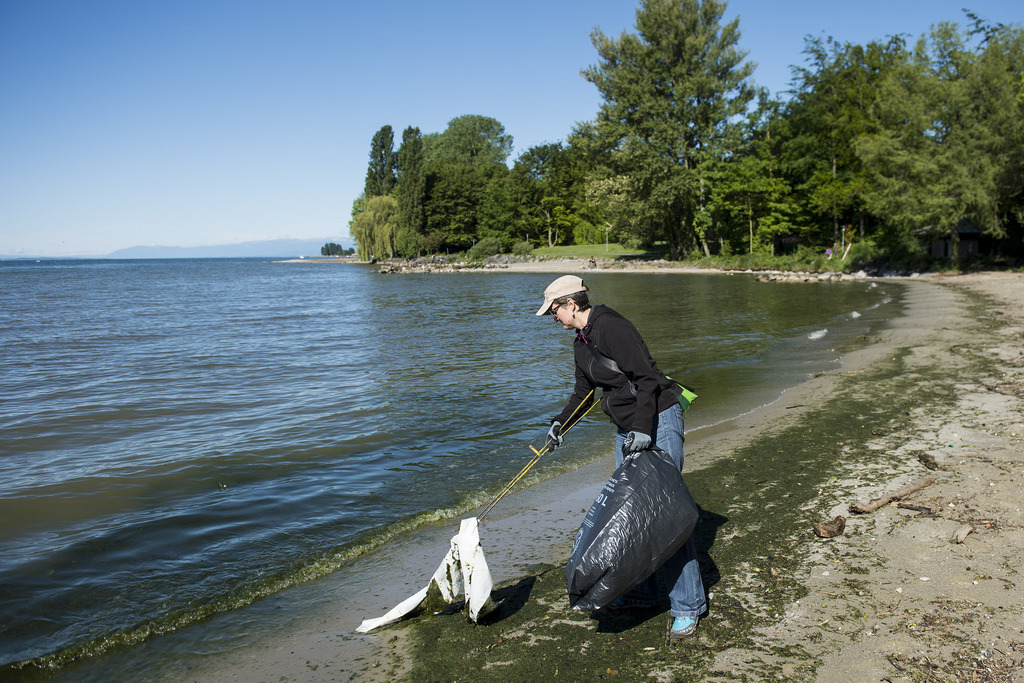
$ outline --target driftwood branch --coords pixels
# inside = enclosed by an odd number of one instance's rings
[[[870,513],[891,502],[899,500],[935,482],[935,477],[928,477],[897,491],[866,503],[857,502],[850,504],[849,508],[851,512],[861,514]]]
[[[924,506],[909,503],[901,502],[897,504],[897,508],[910,510],[926,514],[934,514],[934,512],[930,507]]]

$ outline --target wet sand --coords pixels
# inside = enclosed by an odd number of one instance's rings
[[[485,625],[469,624],[458,610],[420,616],[363,636],[353,633],[361,618],[377,616],[422,586],[440,561],[458,524],[441,524],[343,571],[376,577],[359,592],[334,593],[330,578],[301,588],[301,599],[321,602],[303,622],[262,642],[209,658],[187,674],[196,681],[446,680],[726,680],[889,681],[935,680],[1024,681],[1024,594],[1020,589],[1024,525],[1024,274],[985,273],[907,280],[907,313],[881,336],[844,359],[843,368],[787,391],[777,403],[713,429],[687,434],[686,479],[703,511],[697,542],[711,607],[696,636],[681,642],[666,642],[667,609],[617,614],[571,612],[561,572],[578,521],[611,471],[611,458],[509,497],[481,526],[481,536],[498,588],[499,609]],[[902,501],[859,516],[848,511],[851,503],[871,500],[932,475],[936,481]],[[816,537],[811,525],[845,516],[844,534],[828,540]],[[541,272],[576,272],[563,263],[527,264]],[[971,527],[962,543],[951,542],[954,532]]]

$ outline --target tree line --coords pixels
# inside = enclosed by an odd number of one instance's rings
[[[467,251],[479,253],[526,252],[535,245],[598,244],[608,240],[646,249],[659,244],[673,260],[723,254],[769,257],[805,250],[834,253],[843,258],[920,264],[934,254],[959,260],[961,234],[984,238],[994,251],[1014,259],[1024,252],[1024,33],[1017,25],[992,24],[965,10],[966,25],[939,23],[912,44],[902,34],[861,45],[808,36],[803,65],[794,67],[785,100],[753,83],[754,65],[740,47],[739,19],[723,24],[725,0],[641,0],[634,30],[614,37],[595,29],[591,36],[599,61],[581,72],[603,98],[594,119],[574,126],[564,141],[531,146],[509,164],[514,141],[497,119],[476,115],[456,116],[440,134],[407,127],[397,147],[391,126],[385,125],[373,136],[364,190],[353,206],[350,230],[362,259]]]
[[[346,248],[339,244],[332,242],[326,242],[321,248],[321,256],[350,256],[356,253],[356,250],[352,248]]]

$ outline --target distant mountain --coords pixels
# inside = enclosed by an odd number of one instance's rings
[[[121,259],[197,258],[279,257],[284,258],[293,258],[301,256],[319,256],[321,247],[328,242],[335,242],[347,246],[344,242],[335,238],[326,238],[318,240],[284,239],[276,240],[255,241],[232,244],[196,247],[146,246],[137,246],[118,250],[109,254],[106,258]]]

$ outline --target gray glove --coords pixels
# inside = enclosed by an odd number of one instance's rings
[[[635,431],[630,431],[624,439],[622,450],[624,455],[639,452],[645,450],[651,446],[651,437],[641,432]]]
[[[561,423],[557,421],[554,421],[547,435],[547,439],[551,450],[555,450],[563,441],[565,438],[559,435]]]

